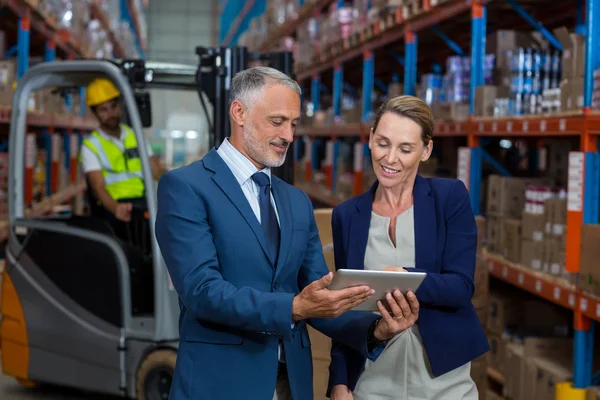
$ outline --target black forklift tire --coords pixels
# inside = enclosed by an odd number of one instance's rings
[[[173,350],[167,349],[161,349],[152,352],[147,356],[141,364],[138,370],[136,382],[137,396],[137,400],[168,400],[170,388],[175,369],[177,353]]]

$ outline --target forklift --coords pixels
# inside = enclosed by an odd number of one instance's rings
[[[44,384],[68,387],[88,392],[143,400],[163,400],[168,398],[178,350],[179,299],[172,285],[154,235],[154,227],[157,203],[143,128],[153,125],[149,89],[160,88],[198,91],[202,105],[210,124],[210,147],[217,147],[229,134],[228,102],[229,84],[233,76],[253,63],[268,65],[292,76],[292,57],[290,53],[252,54],[242,47],[226,48],[197,48],[198,67],[191,67],[132,60],[117,62],[105,60],[83,60],[41,63],[31,68],[18,83],[13,102],[9,142],[9,167],[11,172],[8,186],[9,230],[6,248],[6,265],[2,274],[0,339],[2,371],[27,387]],[[82,88],[98,76],[111,80],[120,91],[129,124],[136,134],[146,190],[145,209],[134,209],[131,232],[139,232],[126,240],[116,236],[106,221],[89,215],[54,215],[32,218],[25,214],[24,196],[27,99],[33,91],[45,88]],[[273,173],[290,183],[293,176],[293,158],[289,156],[287,162]],[[213,105],[212,117],[208,112],[203,93]]]

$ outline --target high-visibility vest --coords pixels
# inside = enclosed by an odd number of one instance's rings
[[[139,156],[137,141],[135,134],[132,129],[125,125],[122,125],[126,132],[124,140],[124,152],[113,142],[103,136],[95,130],[83,141],[83,146],[85,146],[95,153],[100,162],[105,182],[105,188],[114,200],[129,198],[137,198],[144,197],[145,193],[145,188],[142,175],[142,165]]]

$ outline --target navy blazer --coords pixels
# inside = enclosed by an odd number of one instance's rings
[[[294,296],[309,284],[329,273],[323,254],[312,205],[305,193],[272,175],[271,186],[280,217],[281,237],[278,259],[275,263],[270,259],[266,239],[259,223],[232,172],[213,148],[203,159],[163,175],[158,186],[158,210],[156,220],[156,237],[174,286],[180,298],[180,337],[177,361],[169,400],[236,399],[259,400],[272,398],[276,385],[279,343],[283,343],[288,369],[291,392],[294,400],[314,399],[311,347],[307,324],[372,358],[381,352],[382,348],[368,349],[367,333],[379,316],[362,312],[347,312],[337,318],[301,320],[292,326],[292,304]]]
[[[461,180],[437,178],[424,178],[417,175],[414,188],[415,271],[427,272],[427,276],[416,292],[420,305],[418,325],[434,376],[442,375],[476,358],[489,350],[489,344],[471,301],[474,290],[474,274],[476,262],[477,229],[467,190]],[[363,269],[372,209],[373,196],[378,185],[377,181],[368,192],[348,200],[334,208],[332,218],[334,252],[336,269]],[[345,384],[353,391],[364,366],[366,358],[335,340],[332,345],[328,393],[336,384]]]

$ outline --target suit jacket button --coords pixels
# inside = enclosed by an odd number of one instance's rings
[[[273,286],[274,290],[277,290],[279,286],[278,283],[274,283]]]

